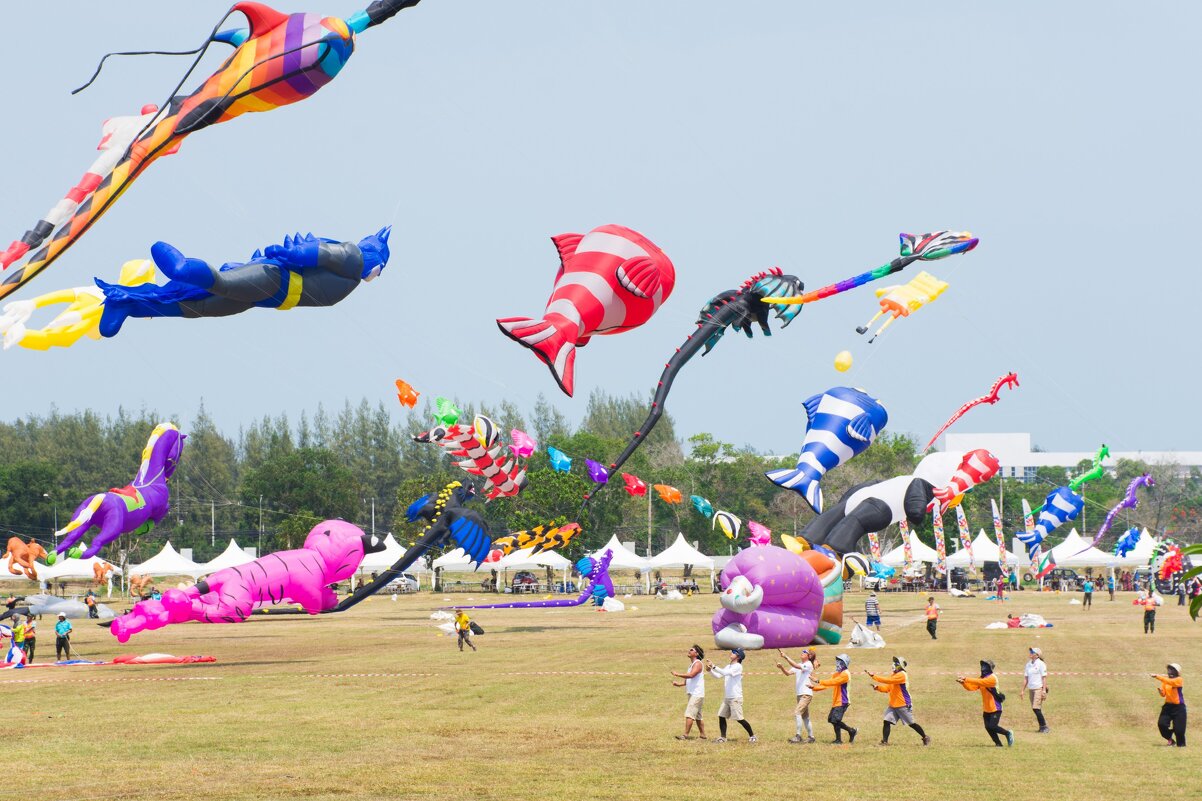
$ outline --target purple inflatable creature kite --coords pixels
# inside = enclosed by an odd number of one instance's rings
[[[62,539],[56,550],[57,555],[68,551],[68,556],[90,558],[119,536],[129,533],[140,535],[148,532],[170,512],[168,480],[178,465],[186,437],[171,423],[161,423],[154,429],[142,454],[142,463],[134,480],[130,485],[91,496],[77,508],[71,520],[58,534]],[[90,546],[82,541],[83,536],[95,526],[100,529]]]
[[[613,555],[611,550],[606,550],[599,559],[584,557],[576,562],[576,566],[580,575],[589,581],[576,599],[560,599],[467,606],[460,605],[453,608],[462,609],[516,609],[578,607],[591,599],[600,606],[606,597],[614,597],[615,591],[608,570]]]
[[[301,549],[273,553],[244,565],[219,570],[190,588],[166,590],[161,601],[139,601],[129,613],[115,618],[110,631],[124,644],[133,634],[180,622],[243,623],[257,608],[283,603],[297,603],[311,615],[334,608],[338,602],[336,594],[328,585],[347,579],[356,571],[366,554],[384,550],[384,543],[346,521],[324,521],[310,531]]]

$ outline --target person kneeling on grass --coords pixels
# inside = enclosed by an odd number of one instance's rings
[[[858,729],[848,726],[843,719],[847,708],[850,704],[848,689],[850,658],[846,653],[836,656],[836,670],[829,679],[819,681],[814,685],[816,689],[833,689],[832,706],[828,715],[828,721],[834,727],[835,739],[832,744],[842,744],[842,731],[847,731],[849,744],[854,742]]]
[[[996,746],[1001,747],[1002,745],[999,735],[1005,736],[1008,747],[1014,745],[1013,733],[1001,727],[1000,722],[1002,711],[1002,703],[1005,699],[1005,695],[999,691],[997,678],[994,674],[996,664],[989,660],[980,660],[980,678],[966,677],[959,677],[955,680],[967,691],[980,691],[982,698],[982,703],[984,727]]]
[[[732,649],[730,656],[730,664],[725,668],[717,667],[707,659],[705,663],[711,674],[724,680],[724,699],[718,711],[720,735],[714,742],[723,743],[727,741],[727,720],[733,717],[746,731],[749,737],[748,743],[756,743],[757,739],[750,725],[743,717],[743,694],[742,690],[744,649]]]
[[[685,712],[684,731],[683,735],[677,735],[675,739],[682,740],[691,739],[690,734],[692,726],[695,720],[698,730],[700,739],[706,739],[702,717],[702,707],[704,699],[704,669],[702,661],[704,657],[704,649],[695,643],[687,653],[691,661],[689,671],[685,673],[672,672],[673,676],[684,681],[674,681],[673,686],[685,688],[688,700]]]
[[[929,745],[931,740],[920,725],[915,722],[912,709],[912,701],[908,688],[907,662],[903,657],[894,656],[892,672],[889,676],[876,675],[867,670],[863,671],[875,682],[874,690],[889,694],[888,706],[884,714],[881,745],[888,746],[891,726],[900,723],[907,725],[919,735],[924,746]]]
[[[1187,714],[1183,691],[1183,682],[1180,664],[1172,663],[1167,666],[1167,675],[1152,674],[1152,678],[1160,682],[1159,693],[1165,700],[1158,719],[1158,730],[1168,746],[1186,747],[1186,737]]]
[[[796,727],[795,735],[787,741],[796,744],[805,743],[810,744],[815,742],[809,711],[809,707],[813,698],[812,673],[819,666],[815,652],[809,649],[802,649],[802,660],[799,664],[778,648],[778,653],[791,666],[788,670],[780,663],[775,663],[779,670],[786,675],[795,674],[795,688],[797,703],[794,712]],[[802,737],[804,725],[806,737]]]

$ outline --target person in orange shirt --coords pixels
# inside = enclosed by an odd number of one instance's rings
[[[1143,621],[1145,634],[1154,633],[1155,627],[1155,623],[1156,609],[1159,604],[1154,594],[1150,591],[1145,595],[1141,592],[1142,597],[1136,602],[1144,609]]]
[[[935,599],[932,595],[928,600],[927,606],[925,611],[926,617],[926,628],[932,639],[937,639],[936,632],[938,620],[941,610],[941,608],[935,603]]]
[[[912,709],[912,701],[908,688],[907,662],[904,658],[896,656],[893,659],[893,670],[889,676],[876,675],[867,670],[863,671],[875,682],[874,690],[889,694],[889,704],[884,714],[881,745],[887,746],[892,725],[904,723],[917,732],[924,746],[929,745],[931,740],[920,725],[915,722]]]
[[[980,678],[966,677],[959,677],[955,680],[966,690],[981,692],[984,725],[995,745],[1001,748],[1002,744],[999,735],[1005,736],[1008,747],[1014,745],[1013,732],[1000,727],[1000,721],[1002,710],[1002,703],[1005,699],[1005,695],[999,691],[997,678],[994,674],[996,664],[989,660],[980,660]]]
[[[850,704],[848,689],[850,658],[845,652],[836,657],[835,671],[829,679],[819,681],[814,685],[815,689],[832,689],[832,706],[828,715],[828,721],[834,728],[835,737],[834,744],[842,744],[842,732],[847,731],[849,744],[853,742],[859,730],[849,726],[842,720],[847,708]]]
[[[1160,682],[1159,694],[1165,699],[1158,720],[1159,731],[1168,746],[1186,747],[1186,739],[1187,712],[1183,692],[1183,682],[1180,664],[1172,663],[1167,666],[1167,675],[1151,674],[1153,678]]]

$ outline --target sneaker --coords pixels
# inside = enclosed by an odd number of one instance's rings
[[[883,740],[878,743],[878,746],[889,746],[889,742]]]
[[[931,742],[931,740],[930,736],[925,736],[925,734],[922,738],[922,742],[923,746],[929,746]]]
[[[1039,728],[1038,733],[1043,734],[1051,733],[1050,732],[1050,728],[1046,726]]]
[[[753,735],[754,736],[749,736],[748,741],[749,744],[754,744],[758,742],[757,737]]]
[[[788,739],[788,743],[799,744],[804,742],[802,737],[800,735],[796,735]]]
[[[858,733],[858,729],[852,728],[849,734],[849,744],[854,743],[854,740]]]
[[[715,743],[723,743],[727,742],[727,738],[723,737],[719,737],[712,741]]]
[[[804,740],[805,745],[806,744],[812,744],[816,742],[815,738],[811,736]]]
[[[840,739],[836,739],[832,741],[830,741],[830,744],[837,745],[842,745],[844,740]]]
[[[684,735],[677,735],[676,734],[675,739],[681,741],[690,740],[694,739],[692,737]]]
[[[1013,732],[1009,731],[1006,735],[1007,745],[1011,747],[1014,745],[1014,739]]]

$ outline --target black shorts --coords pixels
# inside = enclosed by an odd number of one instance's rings
[[[842,721],[847,707],[847,705],[833,707],[829,710],[827,721],[832,724],[838,723]]]

